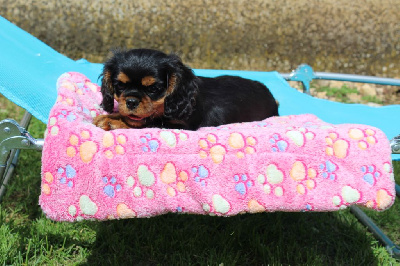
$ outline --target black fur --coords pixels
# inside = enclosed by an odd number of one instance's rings
[[[182,63],[179,57],[173,54],[168,55],[156,50],[144,49],[135,49],[126,51],[120,50],[114,51],[113,55],[104,65],[101,90],[103,97],[102,106],[105,111],[112,114],[114,107],[114,96],[118,97],[122,96],[134,97],[142,101],[145,96],[153,101],[157,101],[164,98],[164,113],[146,117],[143,127],[153,127],[176,128],[195,130],[202,127],[241,122],[259,121],[269,117],[278,115],[278,105],[269,90],[262,83],[234,76],[222,76],[215,78],[198,77],[194,75],[193,71]],[[155,77],[155,86],[147,87],[141,86],[140,79],[147,76]],[[123,84],[117,80],[117,76],[121,71],[129,77],[129,81]],[[167,90],[172,87],[172,92]],[[149,90],[155,90],[154,94]]]

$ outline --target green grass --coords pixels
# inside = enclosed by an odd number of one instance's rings
[[[46,219],[38,205],[38,199],[40,192],[40,153],[33,151],[22,151],[16,172],[0,205],[0,265],[169,265],[392,265],[400,263],[389,256],[387,252],[357,220],[348,210],[326,213],[269,213],[240,215],[228,218],[204,216],[168,214],[148,219],[131,219],[118,221],[66,223],[56,222]],[[400,243],[400,204],[398,199],[393,207],[384,212],[367,211],[396,243]],[[5,112],[0,112],[0,120],[10,116],[20,118],[23,112],[0,96],[0,104]],[[36,137],[41,137],[46,126],[34,118],[28,130]],[[400,163],[394,163],[396,181],[400,184]]]
[[[337,100],[336,101],[347,103],[349,103],[351,102],[349,98],[348,99],[348,95],[352,93],[359,94],[358,90],[354,88],[350,88],[346,85],[344,85],[340,88],[329,87],[323,86],[321,87],[316,90],[318,92],[326,92],[326,95],[329,97],[333,97]]]

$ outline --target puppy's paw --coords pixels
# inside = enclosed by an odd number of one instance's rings
[[[117,117],[114,115],[100,115],[96,117],[95,117],[93,121],[93,124],[98,127],[101,128],[106,131],[112,130],[116,129],[129,128],[121,119],[119,116]]]

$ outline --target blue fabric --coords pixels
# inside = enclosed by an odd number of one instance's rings
[[[97,82],[102,69],[102,64],[89,63],[85,60],[74,61],[54,50],[36,38],[1,17],[0,19],[0,93],[18,105],[24,108],[44,123],[48,122],[48,115],[57,98],[56,85],[57,78],[64,72],[73,71],[83,73],[90,79]],[[260,81],[266,85],[280,103],[280,115],[313,113],[325,121],[333,124],[354,123],[370,125],[381,129],[391,139],[400,133],[400,105],[395,105],[376,108],[358,104],[344,104],[315,98],[291,88],[287,82],[276,72],[233,71],[229,70],[199,70],[194,71],[198,75],[212,77],[222,75],[236,75]],[[399,159],[397,154],[394,158]]]

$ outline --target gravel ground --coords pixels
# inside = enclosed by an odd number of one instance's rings
[[[308,63],[317,71],[324,71],[375,75],[393,77],[400,77],[400,0],[357,0],[353,1],[341,0],[306,0],[290,1],[256,0],[251,1],[243,0],[115,0],[92,1],[74,0],[63,1],[23,0],[0,0],[0,14],[39,38],[57,50],[76,60],[83,57],[93,62],[103,62],[111,47],[148,47],[178,53],[186,63],[195,68],[210,68],[290,71],[302,63]]]

